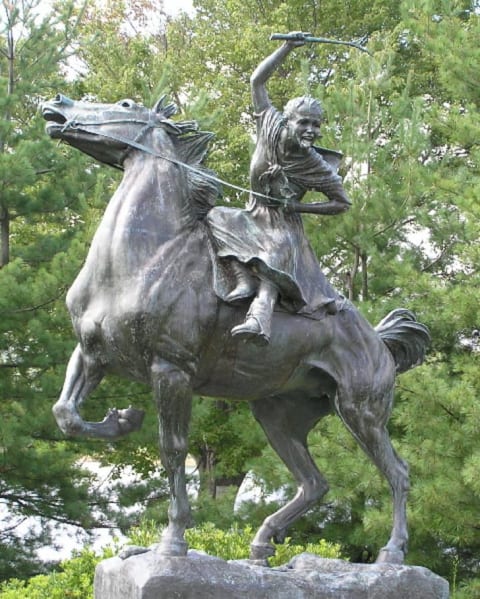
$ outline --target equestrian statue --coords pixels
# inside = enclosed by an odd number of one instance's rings
[[[292,50],[308,41],[306,34],[283,35],[284,43],[258,66],[251,78],[253,103],[257,125],[257,145],[251,162],[251,191],[245,210],[216,206],[220,179],[203,165],[212,134],[198,131],[195,122],[172,120],[176,108],[162,98],[150,109],[127,99],[114,104],[74,101],[60,94],[42,107],[48,134],[108,165],[124,170],[123,178],[105,210],[80,273],[66,296],[78,343],[70,359],[61,396],[52,410],[64,434],[114,440],[140,428],[144,413],[132,407],[110,411],[102,422],[86,422],[79,412],[82,403],[108,373],[151,385],[158,412],[160,460],[168,475],[170,490],[169,521],[156,550],[167,556],[186,556],[185,528],[190,524],[190,508],[186,489],[185,466],[193,394],[249,402],[253,414],[299,486],[295,497],[265,520],[251,543],[251,559],[263,562],[275,552],[272,541],[284,538],[286,529],[327,493],[328,485],[309,453],[306,436],[323,416],[335,412],[390,485],[393,497],[393,524],[389,540],[378,556],[380,562],[402,563],[407,550],[406,500],[409,486],[408,467],[393,448],[386,428],[393,406],[395,375],[423,362],[430,333],[408,310],[396,309],[374,328],[327,282],[304,232],[301,213],[340,216],[351,206],[336,168],[341,154],[315,146],[323,116],[319,102],[309,97],[294,98],[281,113],[271,105],[265,83]],[[323,194],[317,203],[301,203],[307,190]]]

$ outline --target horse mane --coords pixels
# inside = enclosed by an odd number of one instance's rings
[[[189,188],[189,199],[193,209],[196,214],[198,219],[203,219],[211,208],[215,205],[217,199],[221,194],[221,188],[219,183],[210,177],[216,177],[214,171],[205,167],[203,163],[208,151],[208,145],[214,134],[207,132],[197,132],[192,134],[184,135],[175,138],[175,144],[179,160],[183,162],[188,166],[192,166],[195,170],[187,169],[187,177]]]
[[[221,194],[221,189],[219,183],[211,178],[216,176],[214,171],[205,167],[203,163],[208,152],[208,146],[215,134],[208,132],[198,131],[198,123],[194,121],[173,121],[169,118],[177,111],[175,104],[165,104],[165,96],[162,96],[153,109],[156,113],[160,123],[171,136],[174,142],[178,160],[193,168],[187,168],[187,178],[189,189],[189,198],[191,205],[198,220],[202,220],[215,204],[217,199]]]

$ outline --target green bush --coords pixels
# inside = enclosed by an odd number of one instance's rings
[[[70,559],[63,562],[59,571],[33,577],[27,581],[13,579],[0,585],[0,599],[93,599],[93,583],[95,568],[98,562],[115,554],[118,550],[118,546],[112,546],[103,551],[100,556],[87,547]],[[212,523],[207,523],[187,531],[186,538],[191,548],[228,560],[248,558],[250,545],[254,532],[251,525],[241,529],[235,525],[226,531],[216,528]],[[329,558],[341,558],[339,545],[330,544],[325,541],[304,545],[292,544],[291,539],[287,538],[285,544],[276,546],[277,554],[269,560],[272,567],[283,564],[299,553],[306,552]],[[148,547],[158,541],[160,533],[154,521],[146,521],[139,527],[131,530],[130,544]]]
[[[93,578],[96,565],[100,560],[111,556],[112,552],[106,551],[100,557],[87,547],[72,558],[62,563],[61,570],[47,575],[40,575],[30,578],[27,582],[13,579],[3,584],[0,588],[0,599],[93,599]]]
[[[317,542],[304,545],[295,544],[291,544],[291,540],[288,536],[282,545],[276,545],[276,554],[268,560],[271,567],[285,564],[295,556],[305,552],[317,555],[324,558],[335,559],[342,559],[341,550],[341,545],[330,543],[322,539]]]
[[[453,587],[452,591],[451,599],[478,599],[480,596],[480,578],[475,578],[469,581],[461,583],[458,589]]]
[[[255,533],[251,526],[240,528],[235,524],[227,530],[221,530],[211,523],[206,523],[200,526],[186,530],[186,539],[191,549],[195,549],[226,560],[245,559],[249,558],[250,544]],[[342,558],[340,545],[329,543],[324,540],[304,545],[292,544],[291,539],[287,537],[285,543],[276,545],[276,554],[269,561],[270,566],[276,566],[286,563],[293,557],[303,552],[309,552],[327,558]],[[153,521],[148,521],[143,523],[141,527],[132,530],[130,536],[132,544],[143,546],[148,546],[158,541],[159,535],[158,529]]]

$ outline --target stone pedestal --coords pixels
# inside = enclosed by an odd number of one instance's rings
[[[449,599],[448,582],[425,568],[408,566],[383,564],[352,564],[339,560],[324,559],[310,554],[303,554],[295,558],[288,564],[279,568],[266,568],[246,562],[229,562],[190,550],[187,557],[163,557],[151,551],[122,560],[117,557],[106,560],[98,565],[95,576],[95,599]]]

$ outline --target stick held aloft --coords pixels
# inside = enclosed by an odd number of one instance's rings
[[[369,54],[371,53],[364,47],[360,44],[356,42],[337,40],[327,38],[319,37],[314,37],[310,35],[300,32],[298,33],[291,33],[285,34],[275,33],[270,36],[270,40],[282,40],[287,41],[289,40],[296,41],[294,40],[301,41],[308,43],[324,43],[342,45],[350,46],[358,49]]]

